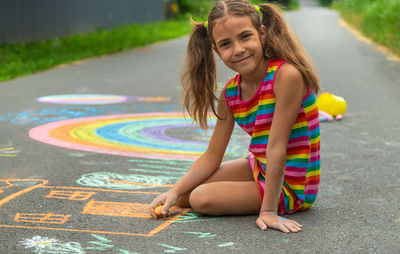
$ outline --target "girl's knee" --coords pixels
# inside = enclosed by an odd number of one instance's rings
[[[209,213],[212,204],[211,199],[209,193],[207,193],[207,187],[203,185],[200,185],[192,191],[189,197],[189,202],[192,209],[199,213],[205,214]]]

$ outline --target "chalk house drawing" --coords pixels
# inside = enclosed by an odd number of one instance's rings
[[[46,179],[0,179],[0,211],[3,215],[0,228],[19,229],[53,231],[75,232],[97,234],[106,234],[151,237],[165,229],[172,223],[190,210],[174,206],[174,216],[156,220],[152,219],[148,212],[148,202],[162,192],[130,190],[114,190],[97,188],[56,186],[50,186]],[[26,240],[23,244],[39,248],[49,246],[57,242],[51,238],[35,238],[30,240]],[[112,230],[113,225],[119,225],[117,229]],[[40,206],[44,202],[49,205]],[[106,215],[108,220],[103,220]],[[166,186],[159,186],[160,189]]]

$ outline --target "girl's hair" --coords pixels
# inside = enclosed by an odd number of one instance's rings
[[[263,44],[265,44],[264,55],[266,59],[278,58],[286,61],[291,64],[299,70],[308,88],[317,94],[320,90],[318,76],[315,68],[311,60],[297,38],[288,28],[278,6],[273,4],[260,4],[259,8],[262,15],[261,19],[256,8],[246,0],[224,0],[216,3],[209,13],[207,24],[193,22],[194,26],[189,40],[184,70],[181,80],[183,88],[184,102],[184,106],[190,115],[203,129],[207,129],[207,115],[211,111],[219,118],[216,111],[215,102],[218,98],[215,95],[217,89],[216,78],[216,65],[212,47],[215,43],[212,34],[213,29],[218,19],[226,17],[229,15],[242,17],[246,16],[249,17],[254,27],[259,30],[262,24],[266,27],[266,38]]]

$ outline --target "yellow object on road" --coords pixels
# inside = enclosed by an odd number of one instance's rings
[[[347,105],[346,101],[342,97],[334,95],[331,93],[325,92],[327,93],[323,93],[318,97],[317,101],[318,109],[327,113],[333,116],[342,115],[346,112]]]

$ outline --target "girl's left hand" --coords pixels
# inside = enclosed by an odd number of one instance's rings
[[[262,230],[265,231],[269,228],[268,227],[280,230],[285,233],[296,232],[298,232],[302,230],[302,225],[301,225],[295,221],[294,220],[286,219],[277,215],[276,213],[272,212],[260,212],[260,214],[256,222],[257,226]]]

